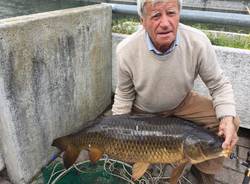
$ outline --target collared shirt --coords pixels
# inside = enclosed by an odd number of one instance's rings
[[[163,53],[160,51],[156,49],[151,40],[147,32],[146,33],[146,41],[149,52],[150,51],[157,55],[162,56],[167,55],[173,51],[178,44],[179,42],[179,37],[177,32],[176,37],[176,38],[174,42],[171,44],[170,48]]]

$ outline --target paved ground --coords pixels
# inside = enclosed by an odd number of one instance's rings
[[[11,184],[9,180],[8,182],[8,178],[7,174],[6,169],[0,172],[0,184]]]

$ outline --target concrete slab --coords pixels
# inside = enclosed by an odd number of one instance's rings
[[[7,19],[0,20],[0,131],[3,155],[11,181],[15,184],[22,184],[30,182],[33,176],[40,171],[41,167],[47,164],[51,157],[56,151],[51,145],[52,140],[56,137],[71,133],[79,128],[83,122],[94,118],[101,113],[111,102],[111,15],[111,7],[107,5],[95,5],[83,7],[31,15]]]

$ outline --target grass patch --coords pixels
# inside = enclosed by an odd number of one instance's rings
[[[223,46],[237,48],[243,49],[247,49],[250,50],[250,33],[248,36],[244,37],[236,36],[230,37],[222,34],[217,36],[213,35],[213,33],[210,33],[206,31],[205,33],[208,37],[213,45]]]
[[[191,26],[201,30],[211,30],[227,32],[231,32],[243,34],[250,34],[250,28],[248,27],[244,27],[228,25],[219,24],[203,23],[197,23],[187,22],[183,22],[183,23]]]
[[[119,21],[115,24],[113,24],[112,28],[112,32],[124,34],[131,34],[137,30],[139,25],[141,24],[139,22],[125,21]]]
[[[185,24],[186,24],[201,30],[204,30],[204,32],[208,37],[212,43],[213,45],[230,47],[250,50],[250,30],[245,29],[237,27],[230,26],[221,26],[209,24],[199,24],[195,23],[185,22]],[[114,17],[112,23],[112,31],[116,33],[127,34],[131,34],[137,30],[139,25],[140,25],[138,17],[128,16],[123,17],[123,18],[118,17]],[[223,31],[227,32],[228,31],[237,33],[241,33],[248,34],[248,36],[240,36],[234,35],[236,36],[231,36],[219,33],[215,33],[207,31],[208,30],[212,30]]]
[[[119,15],[115,15],[115,13],[112,18],[112,32],[124,34],[131,34],[136,31],[139,25],[140,25],[139,18],[135,16],[129,15],[125,15],[121,16],[119,13]]]

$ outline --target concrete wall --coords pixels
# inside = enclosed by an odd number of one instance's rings
[[[2,148],[1,150],[10,178],[14,184],[19,184],[28,183],[35,174],[40,171],[41,167],[47,163],[56,149],[50,146],[53,138],[64,135],[76,130],[81,126],[83,122],[94,118],[102,112],[111,102],[111,7],[106,5],[93,5],[84,7],[37,14],[14,18],[0,20],[0,131]]]
[[[218,57],[219,62],[226,75],[227,75],[232,83],[234,89],[236,104],[237,102],[237,111],[241,119],[241,127],[250,129],[250,112],[249,114],[250,106],[250,50],[235,49],[231,48],[214,46]],[[117,81],[116,61],[115,51],[117,44],[128,35],[124,35],[113,33],[112,38],[112,50],[113,48],[112,61],[113,68],[112,75],[112,89],[114,93]],[[204,94],[208,94],[208,91],[204,84],[198,79],[195,83],[195,90],[196,90]]]

